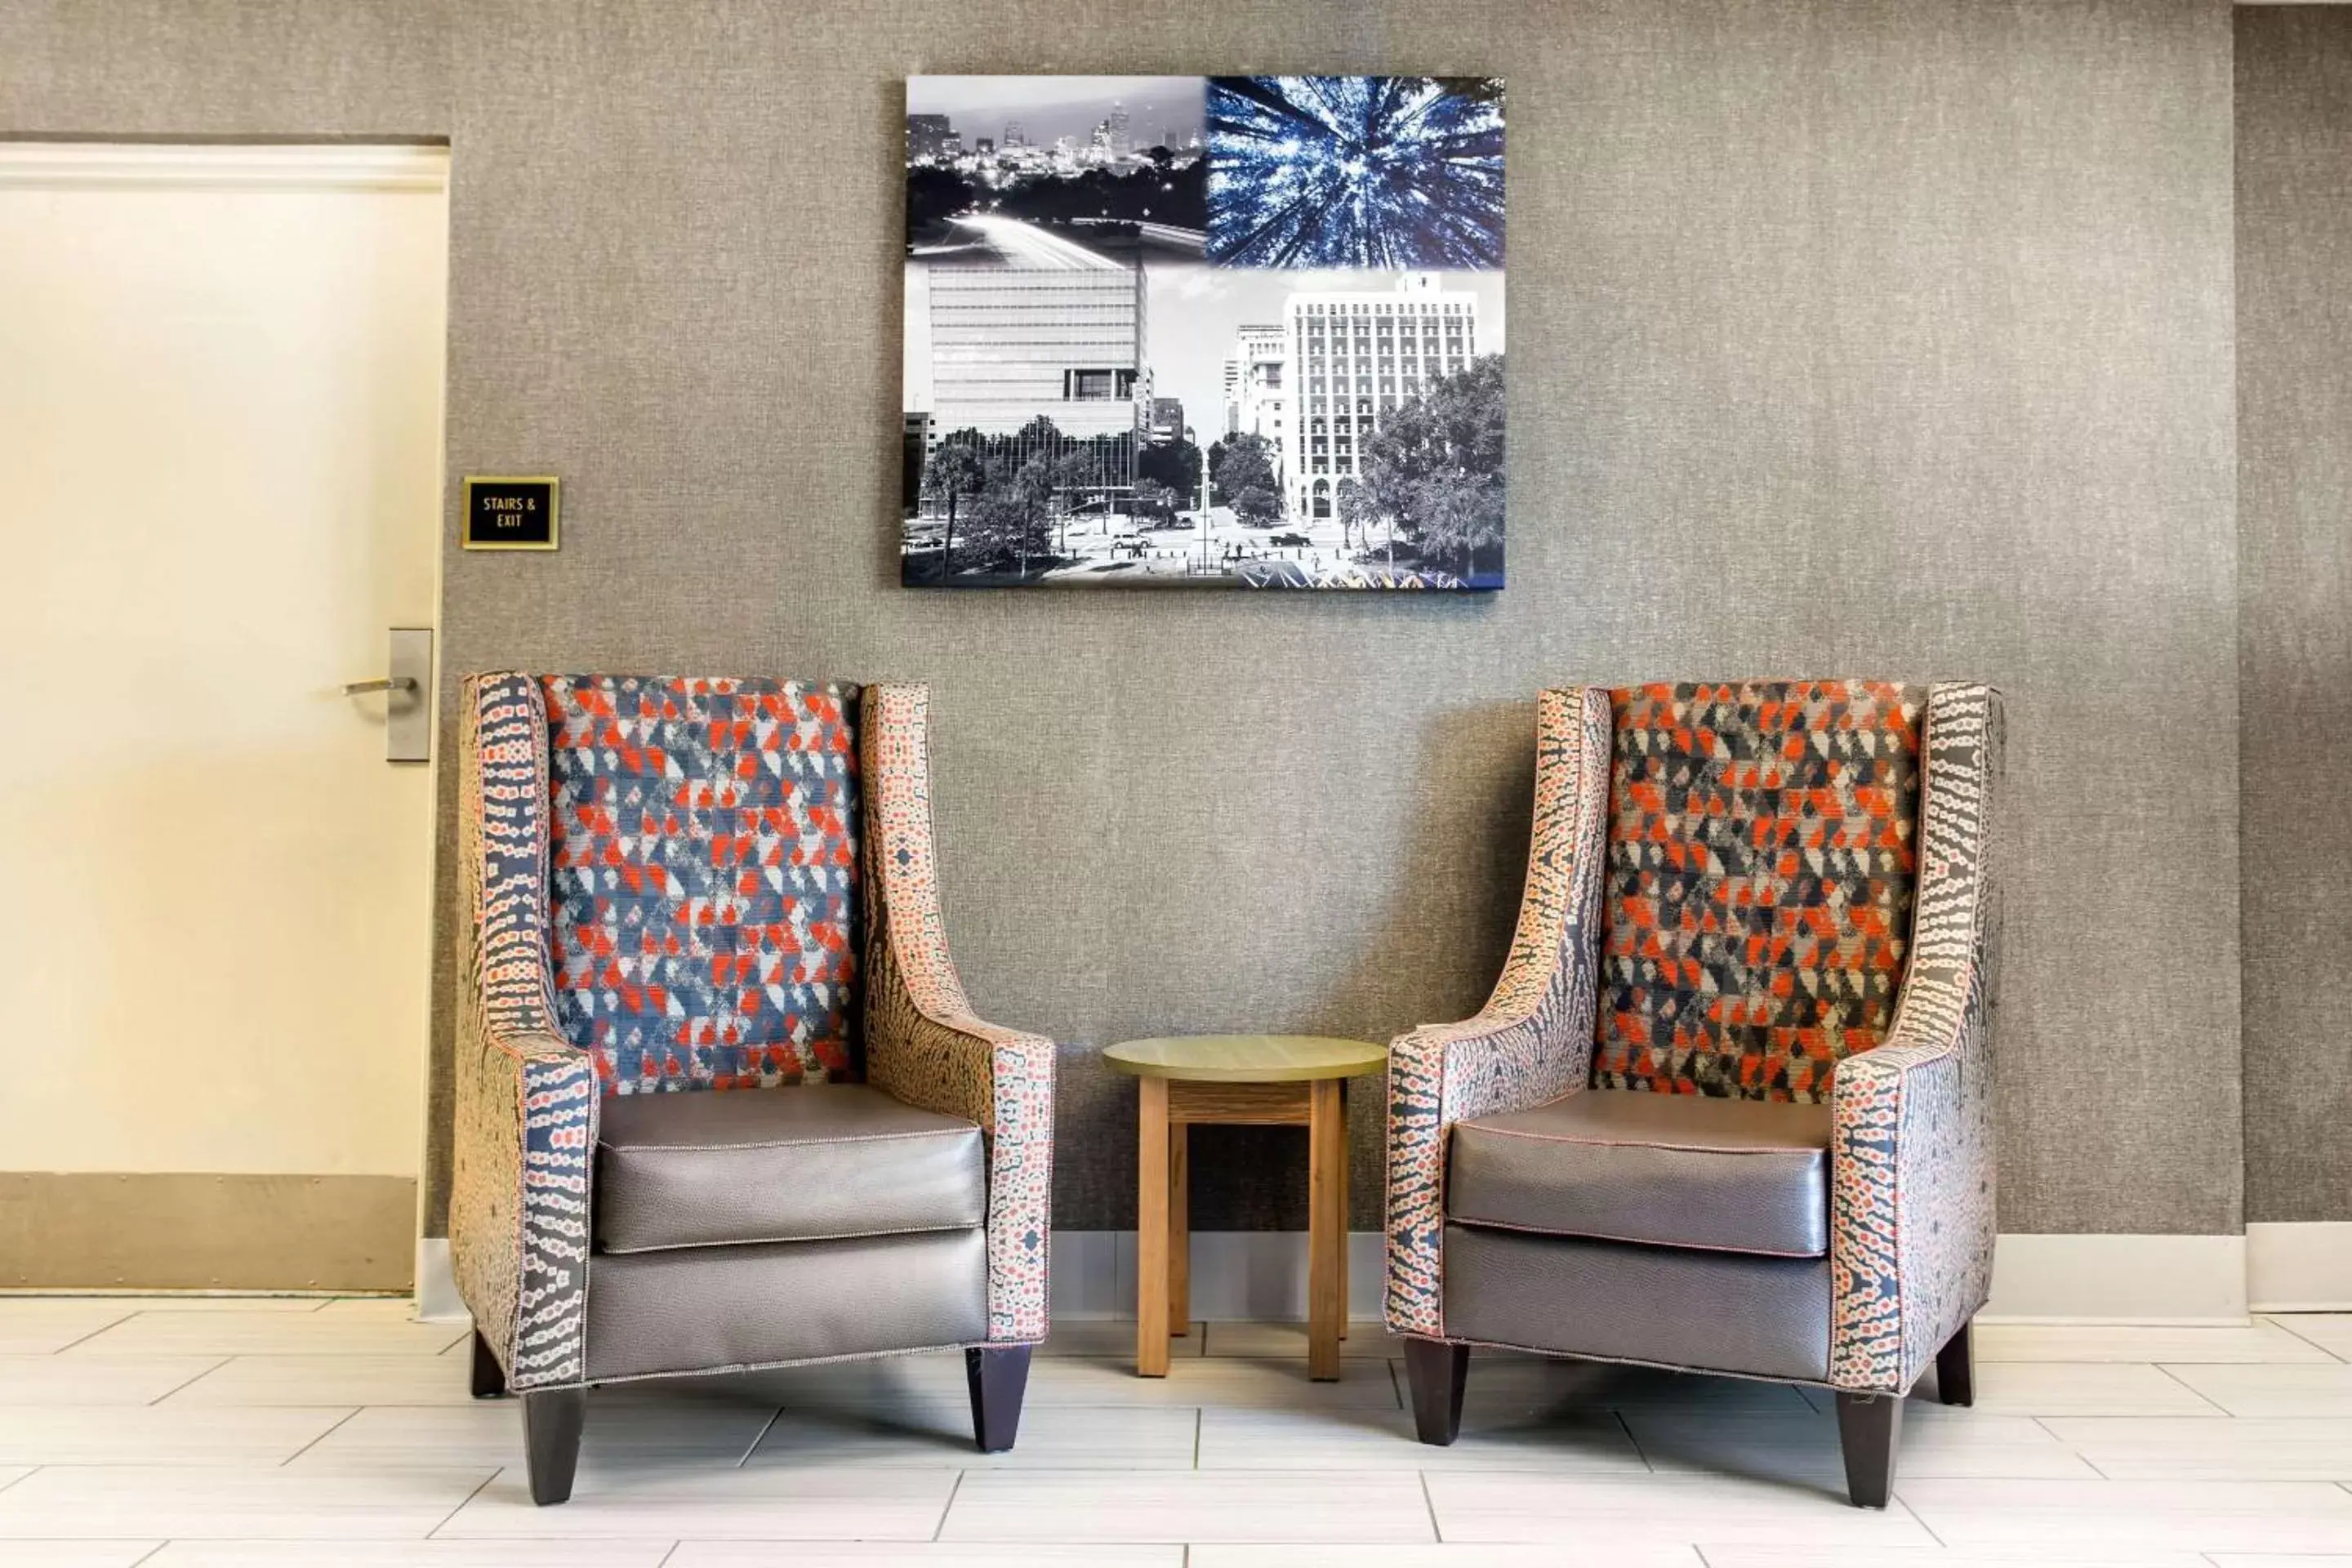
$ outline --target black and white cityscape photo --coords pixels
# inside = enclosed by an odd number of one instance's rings
[[[908,82],[902,581],[910,585],[1214,585],[1314,588],[1495,589],[1505,582],[1503,84],[1491,77],[943,77]]]

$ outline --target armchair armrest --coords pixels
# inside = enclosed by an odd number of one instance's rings
[[[469,1024],[461,1030],[451,1228],[453,1264],[460,1293],[516,1393],[577,1384],[584,1378],[585,1277],[590,1246],[590,1199],[599,1092],[592,1058],[568,1041],[547,1035],[509,1035]]]
[[[555,1017],[547,931],[546,717],[539,686],[524,675],[484,675],[466,682],[460,758],[461,984],[451,1228],[453,1264],[461,1295],[516,1392],[577,1384],[584,1377],[585,1279],[590,1237],[590,1200],[599,1093],[593,1058],[561,1035]]]
[[[1995,886],[1988,861],[1989,804],[2000,767],[2000,714],[1998,694],[1982,685],[1931,687],[1925,716],[1919,870],[1911,955],[1895,1024],[1885,1046],[1838,1063],[1832,1087],[1832,1384],[1861,1392],[1905,1394],[1942,1344],[1982,1305],[1989,1293],[1995,1228],[1991,1054],[1987,1037],[1998,924]]]
[[[974,1016],[948,949],[936,876],[929,786],[926,688],[877,684],[865,690],[862,730],[865,756],[867,880],[865,1048],[868,1081],[909,1104],[978,1122],[988,1149],[989,1342],[1032,1344],[1046,1337],[1055,1048],[1050,1039],[983,1022]]]
[[[1536,796],[1527,882],[1511,951],[1492,994],[1477,1016],[1460,1023],[1421,1026],[1392,1043],[1389,1066],[1386,1319],[1395,1332],[1443,1336],[1442,1254],[1445,1151],[1448,1130],[1457,1121],[1543,1103],[1582,1086],[1590,1073],[1593,1037],[1601,877],[1609,789],[1612,710],[1604,689],[1589,688],[1543,692],[1538,700]]]

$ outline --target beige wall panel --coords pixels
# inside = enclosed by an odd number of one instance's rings
[[[0,1110],[0,1170],[417,1173],[427,1030],[432,785],[427,768],[385,762],[385,696],[345,697],[341,683],[384,673],[387,626],[435,625],[446,221],[440,154],[0,151],[0,543],[8,563],[9,634],[0,640],[0,728],[20,738],[0,763],[0,820],[11,824],[0,923],[14,977],[0,1000],[11,1051]]]

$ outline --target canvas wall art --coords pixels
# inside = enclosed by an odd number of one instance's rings
[[[1485,590],[1505,582],[1504,91],[1499,79],[1416,77],[938,77],[908,81],[902,581],[925,587],[1242,585],[1270,588]]]

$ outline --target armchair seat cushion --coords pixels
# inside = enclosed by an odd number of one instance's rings
[[[858,1237],[975,1227],[986,1218],[986,1171],[981,1130],[971,1121],[917,1109],[867,1085],[826,1084],[772,1089],[633,1094],[609,1098],[603,1105],[596,1153],[595,1233],[600,1250],[618,1254],[672,1248]]]
[[[1444,1230],[1444,1333],[1451,1338],[1565,1354],[1814,1383],[1827,1378],[1832,1304],[1830,1262],[1825,1258],[1784,1258],[1528,1235],[1449,1224]]]
[[[1447,1218],[1457,1223],[1530,1232],[1772,1256],[1815,1258],[1828,1253],[1829,1106],[1595,1089],[1577,1091],[1532,1110],[1465,1121],[1454,1125],[1446,1194]]]

